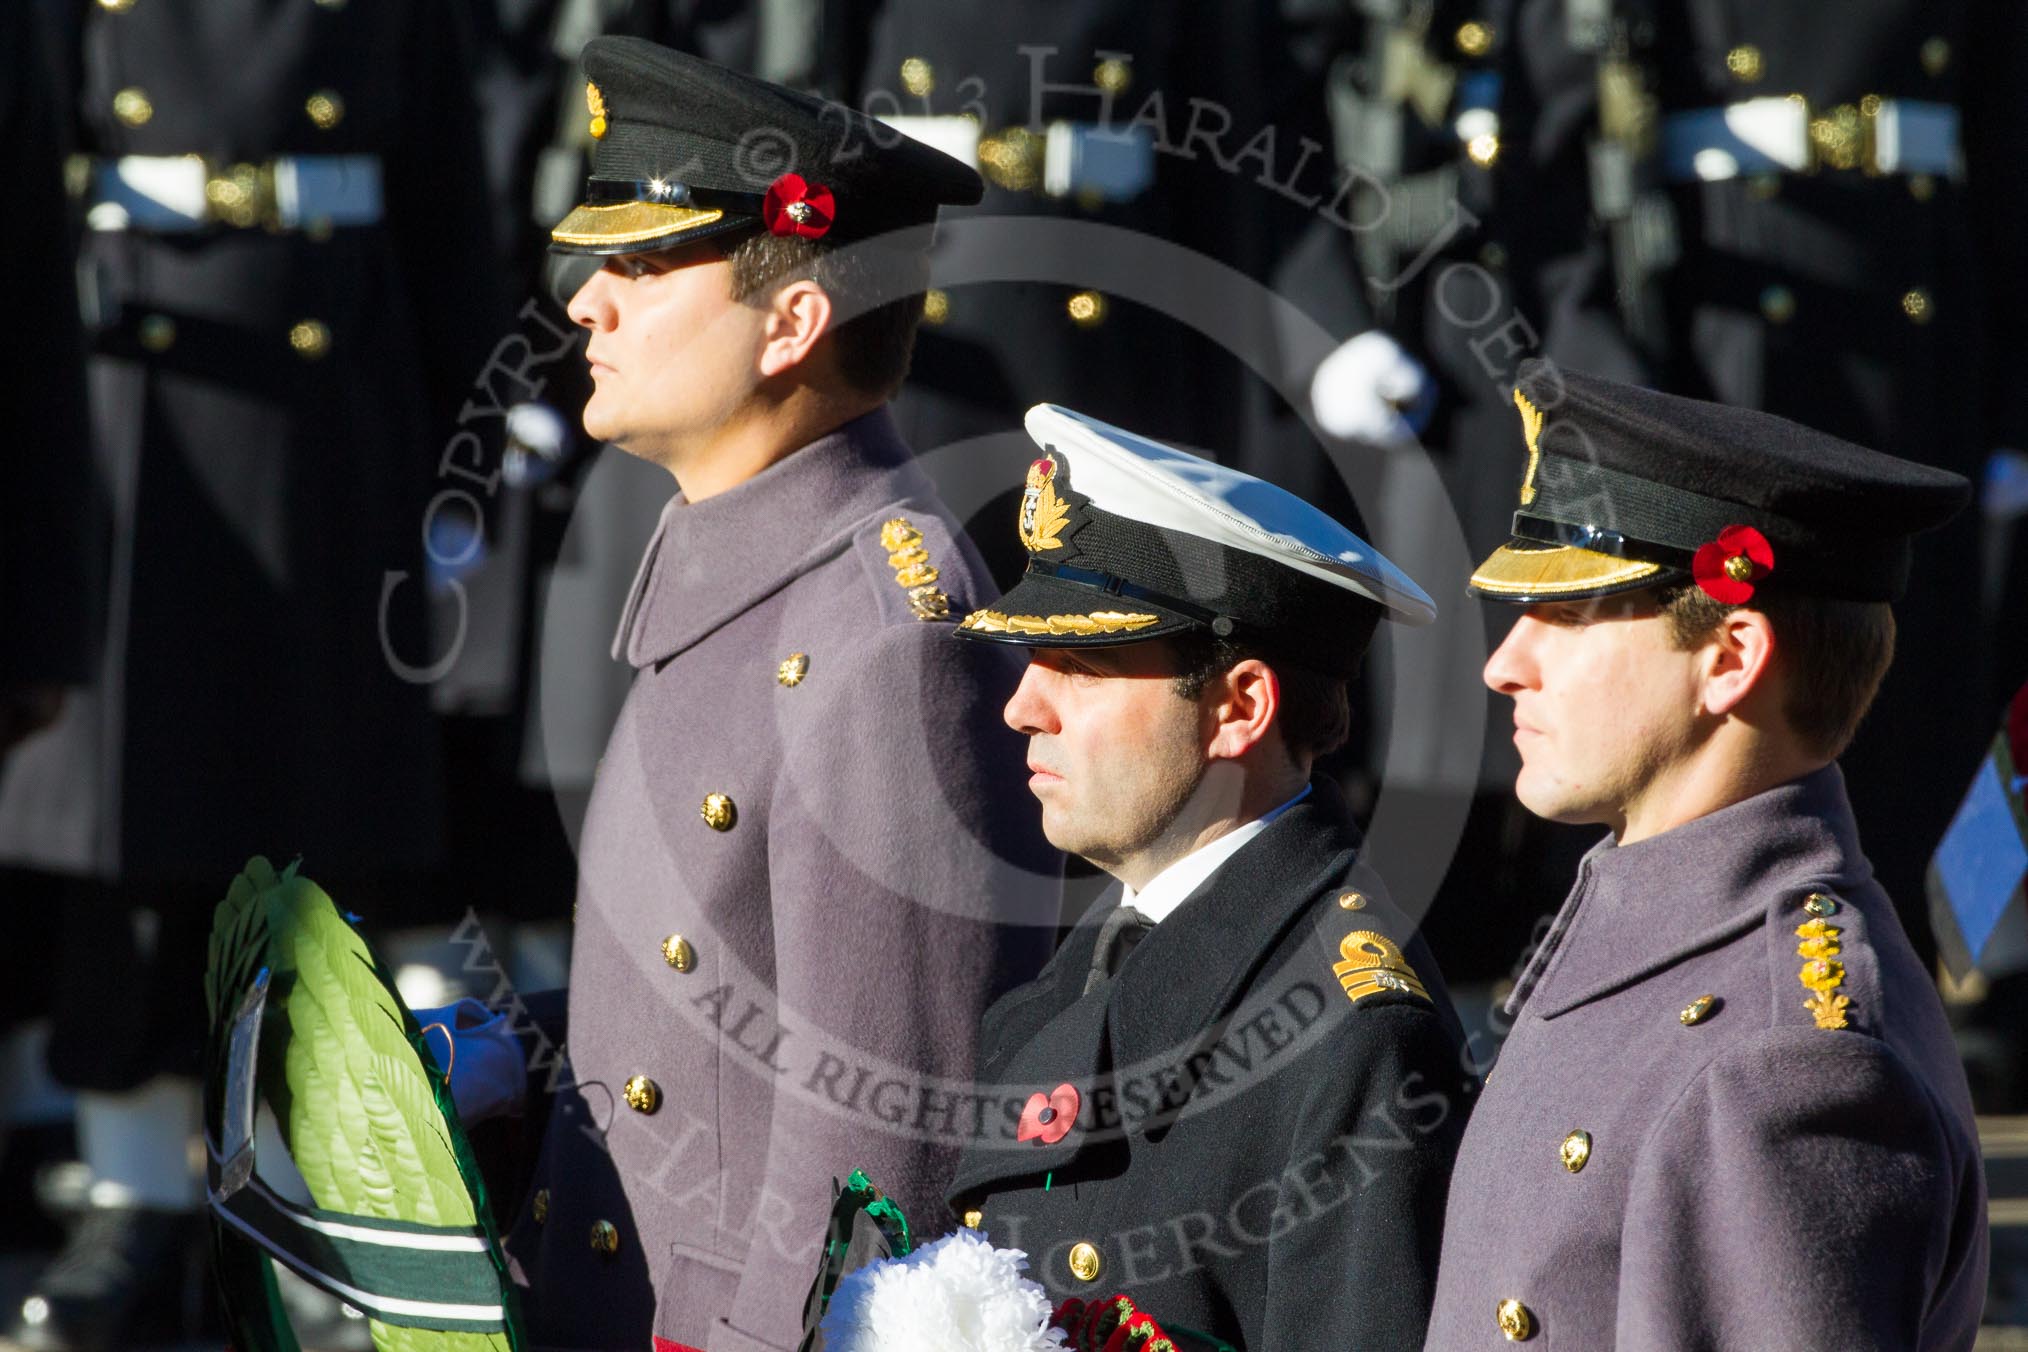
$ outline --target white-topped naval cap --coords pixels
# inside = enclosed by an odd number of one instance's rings
[[[1307,502],[1263,480],[1053,404],[1039,404],[1028,410],[1024,427],[1039,447],[1063,456],[1077,489],[1099,509],[1163,529],[1179,531],[1275,562],[1379,603],[1389,618],[1410,625],[1426,625],[1436,617],[1435,603],[1413,579],[1358,535]]]

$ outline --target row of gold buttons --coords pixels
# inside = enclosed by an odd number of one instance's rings
[[[306,361],[317,361],[327,354],[331,345],[331,332],[327,325],[315,319],[307,319],[298,322],[290,328],[288,339],[291,348]],[[172,350],[177,340],[177,328],[173,318],[160,314],[149,314],[137,324],[137,339],[146,351],[159,354]]]

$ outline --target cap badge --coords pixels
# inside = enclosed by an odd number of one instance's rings
[[[1044,457],[1031,463],[1027,474],[1018,525],[1019,536],[1030,553],[1060,548],[1061,534],[1067,518],[1068,506],[1057,494],[1053,482],[1057,466],[1052,458]]]
[[[603,138],[608,129],[608,110],[601,91],[595,83],[588,81],[586,85],[586,98],[590,119],[590,135],[595,139]]]
[[[1076,1120],[1081,1100],[1076,1087],[1066,1081],[1046,1095],[1040,1092],[1033,1093],[1024,1105],[1017,1128],[1017,1141],[1038,1139],[1045,1145],[1054,1145],[1068,1135]]]
[[[799,175],[792,172],[779,176],[768,189],[763,202],[762,214],[768,229],[775,235],[817,239],[827,233],[835,218],[835,197],[826,186],[809,184]]]
[[[1774,557],[1771,545],[1763,534],[1751,526],[1731,525],[1721,530],[1716,540],[1702,545],[1693,556],[1692,573],[1698,586],[1714,599],[1729,605],[1741,604],[1753,598],[1758,580],[1774,571]]]
[[[1524,506],[1531,505],[1537,495],[1535,480],[1540,465],[1541,453],[1539,442],[1544,423],[1544,414],[1517,388],[1514,392],[1514,401],[1521,414],[1525,441],[1528,453],[1528,462],[1520,494],[1520,503]]]

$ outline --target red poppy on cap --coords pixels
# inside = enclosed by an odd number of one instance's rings
[[[829,231],[835,217],[835,197],[829,188],[808,183],[799,175],[792,172],[781,175],[769,188],[764,198],[762,212],[765,223],[772,234],[817,239]]]
[[[1731,525],[1721,530],[1716,540],[1702,545],[1693,556],[1692,573],[1697,585],[1710,596],[1724,604],[1741,604],[1751,599],[1755,592],[1755,583],[1774,570],[1774,554],[1764,534],[1749,526]]]

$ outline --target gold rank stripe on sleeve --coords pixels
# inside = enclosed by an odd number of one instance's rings
[[[949,617],[949,600],[946,594],[934,585],[940,575],[923,543],[923,536],[906,517],[895,517],[882,526],[880,540],[882,547],[888,551],[888,565],[894,569],[897,584],[904,589],[911,611],[921,620],[942,620]]]
[[[1844,966],[1837,958],[1841,951],[1839,941],[1841,929],[1816,916],[1797,927],[1796,934],[1802,940],[1796,952],[1806,960],[1799,973],[1799,979],[1812,995],[1803,1005],[1813,1015],[1817,1029],[1837,1030],[1848,1027],[1846,1013],[1851,1003],[1849,997],[1837,991],[1845,976]]]
[[[1385,936],[1373,931],[1358,930],[1346,934],[1340,945],[1341,960],[1332,967],[1347,997],[1355,1004],[1374,996],[1389,993],[1409,994],[1431,1002],[1431,997],[1397,945]]]

